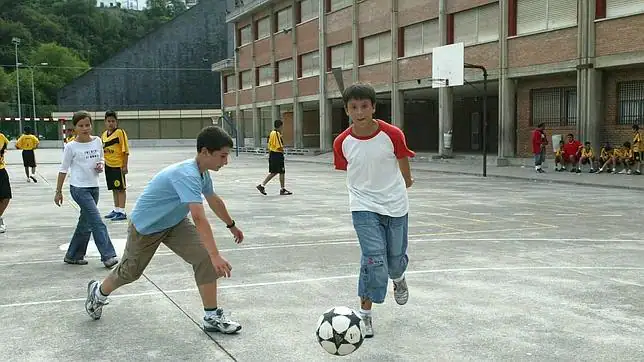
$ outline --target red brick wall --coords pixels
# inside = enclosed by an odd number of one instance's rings
[[[400,59],[398,61],[399,77],[399,81],[406,81],[420,79],[427,79],[431,78],[432,70],[432,54],[425,54],[412,57]]]
[[[511,67],[521,67],[525,66],[555,63],[568,60],[572,60],[577,58],[577,27],[565,29],[514,38],[508,40],[508,65]]]
[[[274,36],[275,49],[275,53],[276,61],[277,61],[293,57],[292,56],[292,37],[291,33],[279,33]]]
[[[519,80],[517,86],[517,157],[532,157],[531,138],[531,132],[535,127],[530,125],[531,113],[531,104],[530,93],[531,89],[576,86],[576,73],[570,74]],[[547,157],[553,157],[552,144],[552,133],[565,135],[569,133],[576,134],[576,126],[570,127],[547,127],[546,132],[550,144],[547,146]]]
[[[327,35],[326,33],[327,46],[331,46],[352,41],[352,16],[353,10],[351,6],[334,12],[327,15]]]
[[[319,93],[319,76],[312,76],[314,77],[309,77],[298,79],[299,96],[303,96],[314,95]]]
[[[398,18],[399,26],[401,27],[436,18],[438,17],[438,12],[439,8],[438,4],[438,0],[400,0],[398,6]]]
[[[493,3],[498,3],[498,0],[447,0],[446,3],[446,7],[447,13],[454,13],[474,8]]]
[[[596,23],[596,55],[598,56],[629,52],[644,51],[644,33],[642,25],[644,22],[644,14],[622,18],[606,20]]]
[[[225,93],[223,99],[225,108],[226,107],[235,107],[236,105],[235,100],[236,102],[235,92],[228,92],[230,93]]]
[[[486,66],[488,72],[493,69],[497,69],[499,66],[499,61],[498,42],[492,42],[484,44],[469,46],[464,49],[464,62],[473,64]],[[480,73],[479,70],[468,70],[466,72]]]
[[[292,81],[289,81],[285,82],[275,83],[275,89],[276,99],[282,99],[291,98],[293,94],[292,89]]]
[[[386,84],[391,83],[391,62],[384,62],[371,65],[363,66],[359,67],[359,81],[369,83],[375,86],[381,84]],[[345,87],[349,84],[345,83]]]
[[[391,30],[391,0],[370,0],[368,1],[360,2],[358,5],[358,36],[361,38]]]
[[[315,19],[297,26],[297,49],[299,54],[307,53],[319,48],[319,36],[318,21],[319,20]]]
[[[644,67],[609,72],[605,73],[603,86],[604,104],[605,113],[604,114],[604,121],[600,129],[600,142],[607,141],[614,145],[621,144],[626,141],[631,141],[632,135],[632,124],[622,125],[617,125],[618,109],[618,82],[633,80],[640,80],[644,81]],[[640,129],[644,125],[640,123]]]
[[[327,72],[326,74],[327,78],[327,91],[329,92],[333,92],[338,91],[337,83],[336,82],[335,78],[331,72]],[[352,84],[353,83],[352,78],[352,70],[350,69],[348,70],[343,71],[343,80],[344,86],[345,88]]]
[[[256,102],[266,102],[271,100],[271,86],[269,85],[266,85],[262,86],[256,87]]]
[[[255,60],[257,65],[270,63],[271,55],[270,38],[265,38],[254,43],[255,48],[254,51]]]
[[[247,70],[245,69],[250,69],[252,65],[251,53],[251,49],[252,43],[247,45],[246,45],[239,48],[238,55],[238,66],[240,71]]]

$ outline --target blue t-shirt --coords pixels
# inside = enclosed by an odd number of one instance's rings
[[[214,194],[212,180],[208,171],[201,175],[195,159],[190,159],[166,167],[151,179],[136,202],[135,206],[131,214],[131,220],[138,232],[145,235],[156,233],[172,227],[181,222],[189,213],[189,203],[203,203],[202,194],[206,196]]]

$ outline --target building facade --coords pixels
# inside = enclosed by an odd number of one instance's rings
[[[438,46],[462,42],[465,47],[465,63],[485,66],[488,71],[488,152],[498,154],[499,164],[506,164],[508,158],[530,156],[530,131],[543,122],[549,135],[573,133],[581,141],[621,143],[630,140],[632,123],[644,123],[644,0],[285,0],[240,1],[225,19],[236,27],[234,58],[212,65],[221,77],[223,111],[235,119],[247,145],[261,146],[275,119],[283,119],[285,143],[291,147],[330,150],[333,138],[350,124],[343,110],[334,69],[345,86],[358,81],[371,83],[378,91],[377,116],[403,128],[411,147],[417,151],[436,152],[446,156],[453,152],[480,152],[482,148],[482,73],[475,69],[465,69],[465,85],[457,87],[437,89],[431,87],[432,49]],[[445,133],[452,133],[450,146],[444,142]]]

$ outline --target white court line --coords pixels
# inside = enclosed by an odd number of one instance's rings
[[[499,271],[524,271],[547,270],[621,270],[625,271],[632,270],[644,270],[644,267],[612,267],[590,266],[527,266],[525,267],[511,267],[467,268],[432,269],[409,271],[405,273],[406,275],[425,274],[452,273]],[[223,285],[218,286],[218,289],[240,289],[269,286],[312,283],[323,281],[357,278],[357,274],[314,278],[254,283]],[[85,301],[87,298],[70,298],[18,303],[0,304],[0,308],[6,308],[50,304],[54,304]],[[161,292],[156,291],[152,292],[148,292],[114,295],[110,297],[114,299],[129,298],[133,298],[142,296],[161,295]],[[196,287],[183,289],[164,290],[164,294],[174,294],[198,291]]]

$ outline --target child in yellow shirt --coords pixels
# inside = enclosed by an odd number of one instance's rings
[[[32,134],[31,126],[25,126],[23,135],[19,137],[16,143],[16,148],[22,150],[23,166],[24,164],[25,173],[27,177],[27,181],[33,180],[33,182],[37,182],[35,175],[37,164],[36,166],[35,154],[34,150],[39,146],[39,138]],[[31,173],[30,175],[29,168],[31,168]]]
[[[587,141],[581,151],[580,161],[577,169],[577,173],[581,173],[582,166],[586,164],[590,164],[590,169],[589,173],[595,173],[595,163],[596,159],[593,148],[591,147],[591,143]]]

